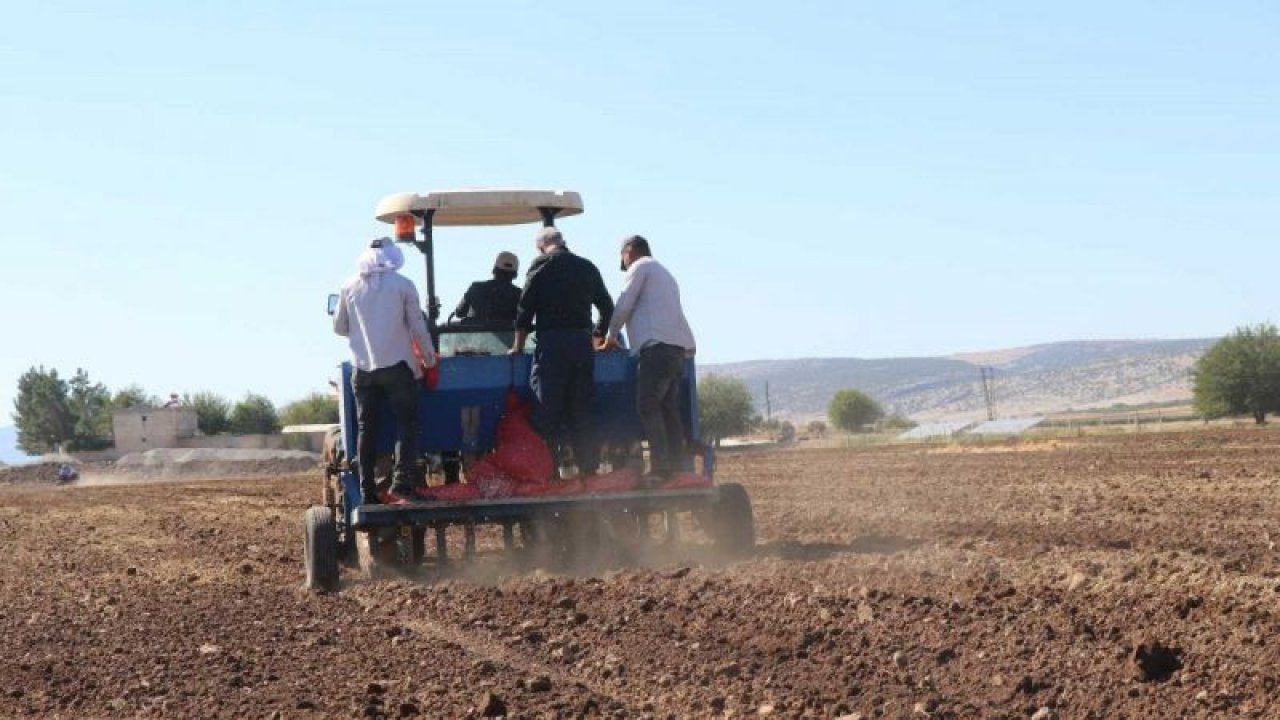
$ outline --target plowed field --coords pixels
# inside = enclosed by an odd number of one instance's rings
[[[310,475],[61,488],[0,487],[3,569],[0,573],[0,717],[443,717],[811,717],[1060,718],[1280,716],[1280,562],[1280,432],[1242,430],[956,447],[788,451],[722,456],[719,479],[744,483],[755,505],[760,547],[744,562],[712,561],[689,531],[688,546],[648,566],[585,576],[527,573],[441,581],[365,580],[345,570],[341,593],[320,596],[302,588],[300,515],[318,497],[319,479]]]

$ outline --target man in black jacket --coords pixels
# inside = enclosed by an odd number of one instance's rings
[[[589,475],[597,472],[600,459],[600,448],[594,433],[592,414],[594,383],[594,336],[603,337],[611,319],[613,303],[596,265],[569,251],[559,230],[549,226],[538,233],[536,245],[539,255],[530,266],[517,311],[515,340],[511,353],[522,353],[528,334],[537,324],[537,340],[529,384],[538,400],[535,425],[560,459],[564,445],[571,445],[575,464],[580,474]],[[590,311],[594,305],[600,316],[593,330]]]
[[[521,289],[513,283],[518,273],[519,261],[515,254],[505,251],[498,254],[493,267],[493,279],[472,283],[454,312],[455,316],[462,322],[487,327],[501,326],[509,331],[513,326],[521,293]],[[512,341],[508,336],[506,343]]]

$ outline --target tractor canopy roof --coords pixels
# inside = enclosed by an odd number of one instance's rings
[[[380,221],[394,224],[398,216],[411,215],[421,218],[427,211],[431,211],[431,223],[437,226],[480,226],[524,224],[544,221],[544,212],[550,212],[552,217],[560,218],[583,213],[583,204],[579,193],[568,191],[528,190],[500,188],[478,188],[427,192],[422,194],[410,192],[391,195],[384,198],[376,205],[375,216]]]

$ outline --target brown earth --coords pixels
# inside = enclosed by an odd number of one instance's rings
[[[690,531],[683,558],[590,578],[526,572],[493,580],[367,581],[344,570],[342,593],[321,596],[302,589],[300,516],[319,492],[312,475],[85,488],[15,487],[1,488],[0,534],[6,566],[0,577],[0,717],[468,717],[501,710],[515,717],[920,717],[953,718],[1280,717],[1280,569],[1272,531],[1280,532],[1275,494],[1280,483],[1280,433],[1246,430],[981,446],[782,451],[723,456],[720,479],[745,483],[756,507],[760,544],[755,557],[739,563],[710,562]]]
[[[156,464],[120,466],[110,461],[78,462],[74,465],[82,478],[76,485],[119,484],[142,480],[157,480],[177,478],[197,479],[204,478],[258,476],[302,473],[318,467],[319,461],[307,458],[274,458],[258,460],[203,460]],[[0,468],[0,485],[55,484],[60,463],[31,463]]]
[[[32,463],[30,464],[8,466],[0,468],[0,485],[31,484],[56,484],[57,474],[60,467],[60,463]]]

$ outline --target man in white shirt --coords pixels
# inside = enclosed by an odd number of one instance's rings
[[[434,348],[414,284],[396,271],[403,266],[403,254],[390,238],[376,238],[358,259],[358,272],[342,287],[333,322],[335,332],[348,338],[353,357],[352,385],[356,403],[358,428],[357,443],[358,466],[364,503],[378,502],[376,474],[378,423],[386,405],[390,406],[396,422],[396,458],[391,494],[412,500],[415,488],[421,484],[418,468],[419,413],[418,398],[422,369],[412,349],[416,343],[428,368],[436,364]]]
[[[649,242],[637,234],[624,239],[621,250],[621,267],[627,274],[610,323],[606,343],[615,343],[621,329],[625,325],[632,352],[639,355],[637,383],[637,407],[650,450],[650,483],[670,478],[686,466],[685,430],[680,411],[680,389],[686,358],[695,352],[694,336],[682,309],[678,284],[669,271],[652,257]]]

